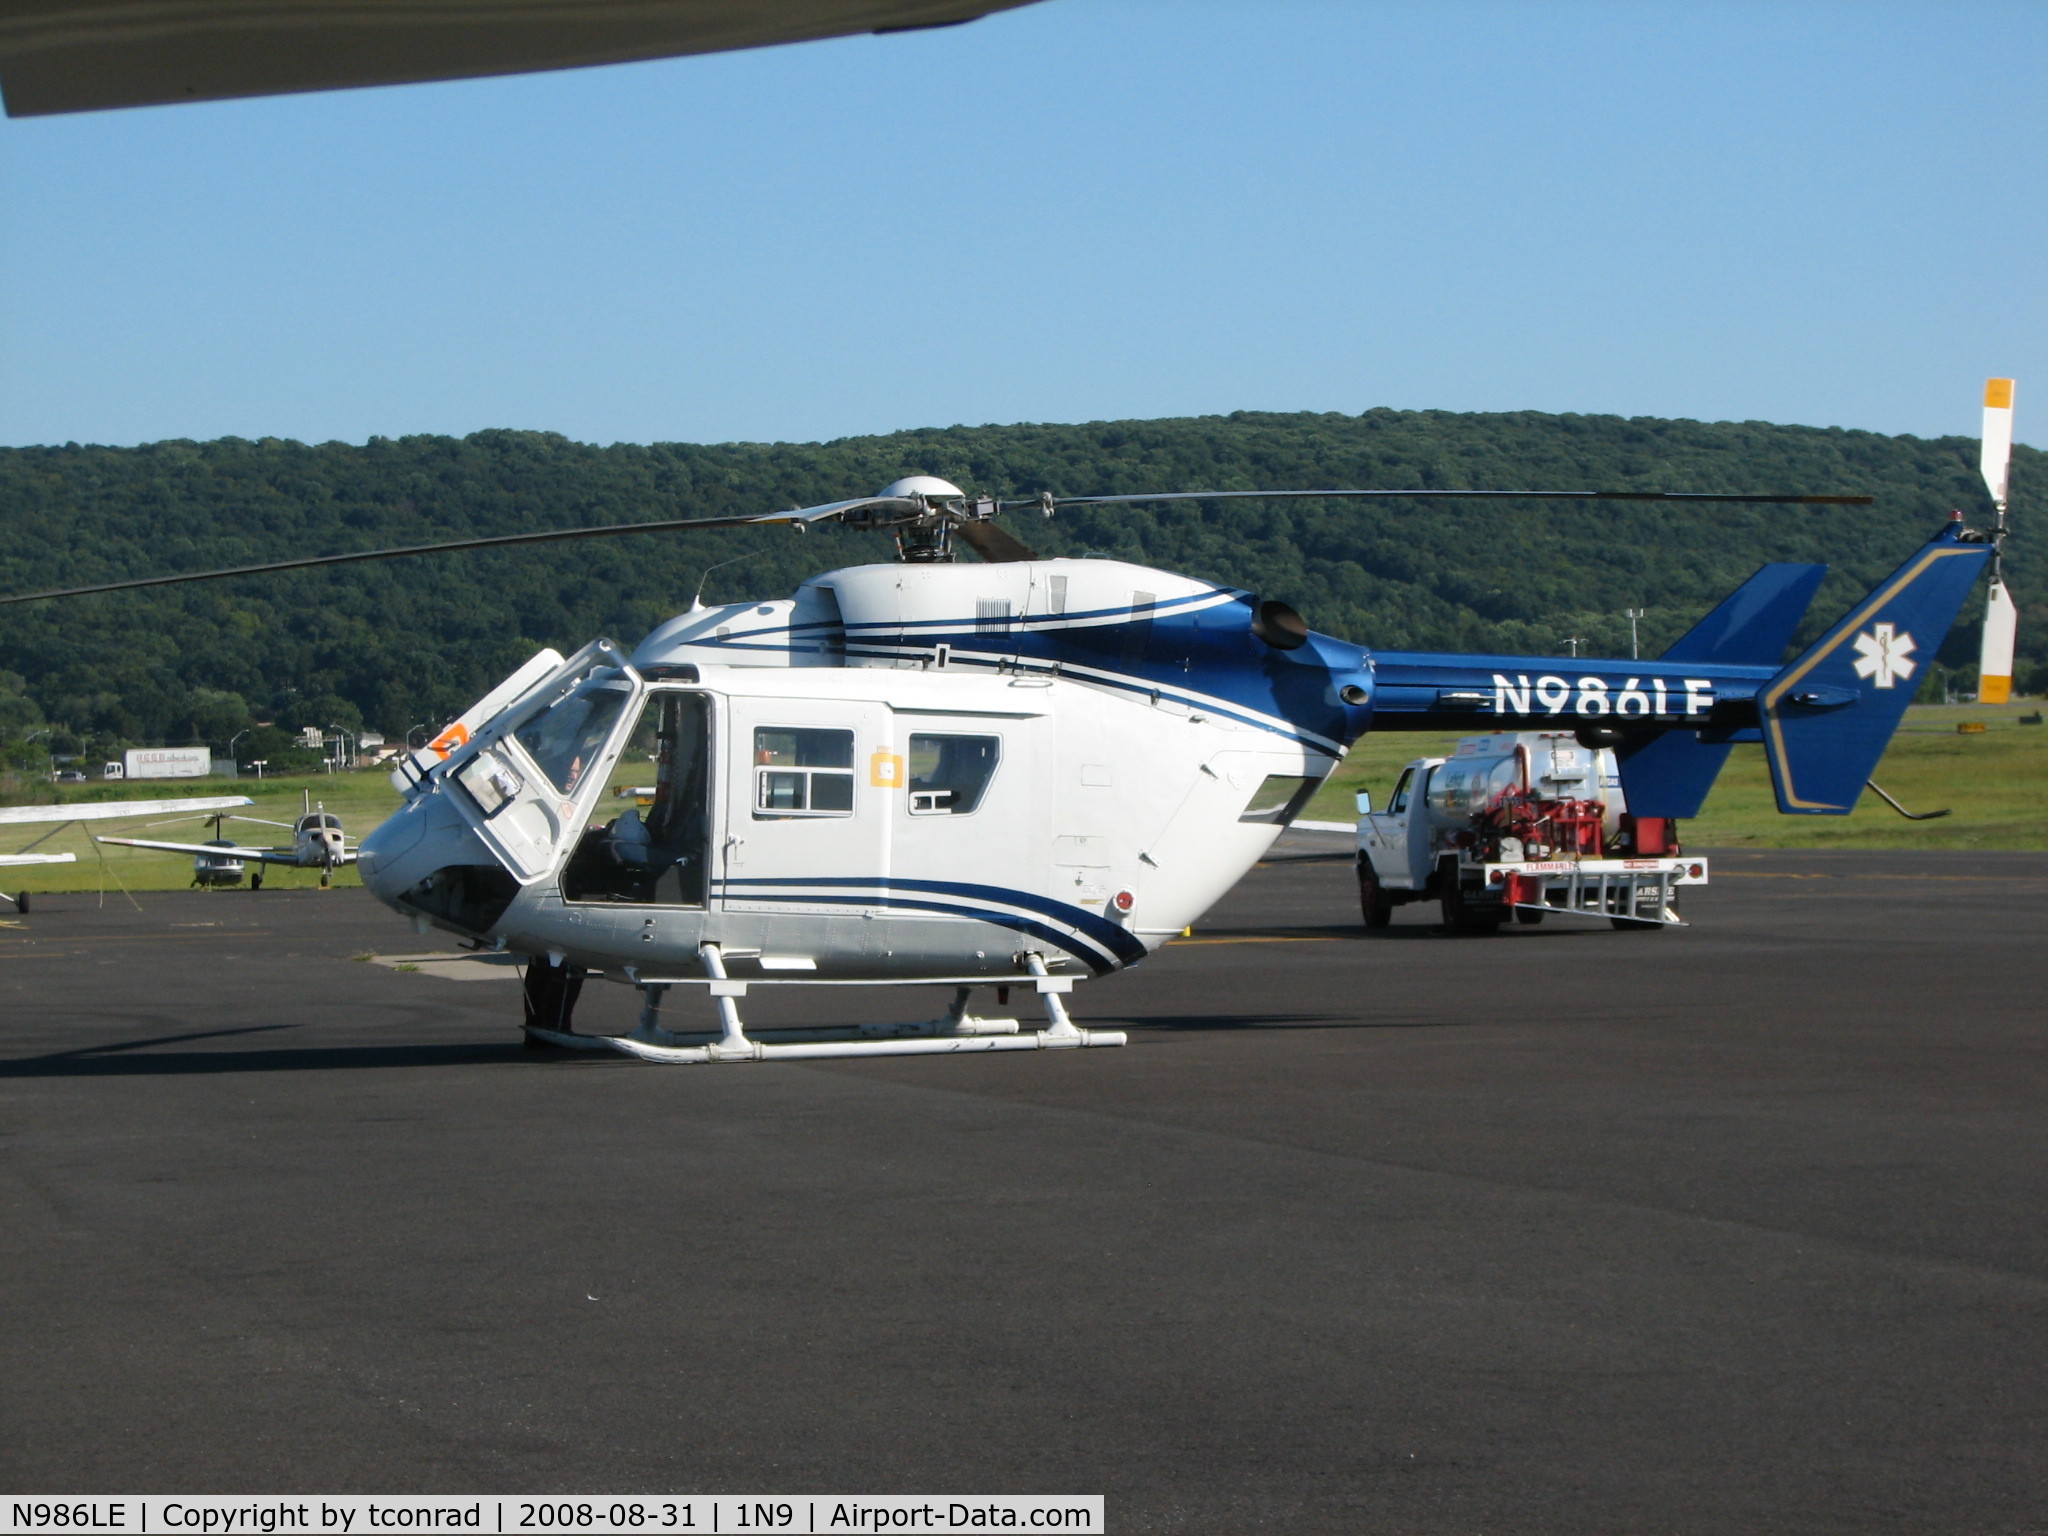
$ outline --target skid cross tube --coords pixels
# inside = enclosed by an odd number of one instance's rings
[[[957,985],[950,1007],[939,1019],[911,1024],[766,1029],[749,1034],[739,1014],[738,1003],[751,983],[728,976],[722,946],[708,941],[699,947],[699,960],[720,1018],[718,1031],[674,1032],[660,1026],[661,1000],[673,981],[641,982],[644,1004],[638,1028],[624,1037],[582,1035],[525,1024],[526,1033],[548,1043],[582,1049],[608,1049],[664,1065],[1122,1046],[1128,1039],[1123,1031],[1083,1030],[1073,1023],[1061,1000],[1076,978],[1050,974],[1041,955],[1022,956],[1026,974],[1040,997],[1047,1016],[1047,1028],[1024,1032],[1016,1020],[977,1018],[967,1012],[972,987]]]

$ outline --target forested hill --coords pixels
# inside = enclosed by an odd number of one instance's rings
[[[279,440],[0,450],[0,591],[21,591],[310,554],[592,523],[754,511],[869,493],[904,472],[929,472],[995,495],[1250,487],[1618,488],[1874,493],[1874,509],[1315,503],[1077,511],[1050,522],[1012,515],[1013,530],[1048,554],[1103,553],[1232,583],[1296,603],[1317,627],[1374,646],[1560,651],[1573,634],[1610,653],[1627,646],[1626,608],[1644,608],[1643,649],[1653,655],[1765,559],[1826,560],[1836,568],[1814,611],[1831,617],[1927,536],[1952,506],[1984,516],[1974,439],[1927,440],[1830,429],[1522,413],[1489,415],[1373,410],[1362,415],[1241,413],[1217,418],[916,431],[818,444],[584,445],[545,433],[511,431],[311,446]],[[0,624],[0,724],[18,741],[46,722],[75,750],[228,737],[254,717],[289,725],[363,722],[393,735],[448,717],[542,643],[568,650],[601,632],[629,642],[687,602],[705,565],[749,554],[709,577],[709,601],[785,595],[807,573],[888,557],[884,540],[828,529],[659,536],[407,561],[6,609]],[[2043,453],[2021,448],[2013,470],[2017,527],[2008,568],[2022,608],[2023,681],[2048,658],[2048,606],[2040,575]],[[1970,660],[1980,597],[1942,655]]]

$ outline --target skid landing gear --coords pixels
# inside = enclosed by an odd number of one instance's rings
[[[719,945],[706,943],[698,951],[721,1019],[719,1032],[676,1033],[659,1025],[660,1006],[669,984],[651,982],[642,986],[645,1001],[638,1029],[624,1037],[578,1035],[568,1030],[566,1008],[552,1027],[532,1015],[533,977],[540,965],[529,965],[529,1016],[525,1028],[529,1042],[586,1049],[610,1049],[656,1063],[686,1064],[1120,1046],[1127,1042],[1123,1031],[1080,1030],[1067,1015],[1061,996],[1072,988],[1073,978],[1050,976],[1039,956],[1027,956],[1030,977],[1046,1009],[1048,1028],[1022,1032],[1016,1020],[975,1018],[966,1011],[972,988],[958,987],[951,1007],[940,1019],[915,1024],[769,1029],[750,1036],[738,1014],[737,1000],[746,994],[748,983],[728,977]]]

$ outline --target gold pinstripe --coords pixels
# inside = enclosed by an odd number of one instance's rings
[[[1772,734],[1773,758],[1784,776],[1786,801],[1797,807],[1819,809],[1848,809],[1831,802],[1809,801],[1798,797],[1793,782],[1792,764],[1785,748],[1776,707],[1787,691],[1856,633],[1873,612],[1880,610],[1940,558],[1964,555],[1982,555],[1982,546],[1953,546],[1927,550],[1889,585],[1877,593],[1842,623],[1833,639],[1765,690],[1762,715],[1765,727]]]

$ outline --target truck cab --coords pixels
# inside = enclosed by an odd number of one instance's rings
[[[1553,913],[1608,918],[1615,927],[1645,932],[1678,924],[1675,887],[1706,882],[1705,862],[1682,855],[1672,821],[1629,816],[1613,751],[1564,732],[1504,732],[1462,739],[1452,756],[1417,758],[1403,769],[1384,808],[1375,810],[1369,792],[1358,795],[1357,862],[1363,917],[1368,928],[1387,927],[1395,906],[1428,899],[1441,903],[1445,928],[1457,933],[1492,933],[1510,919],[1533,925]]]

